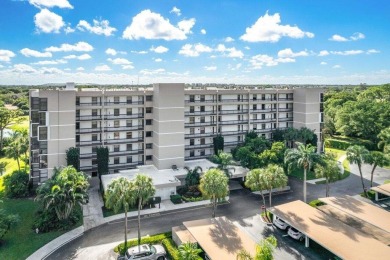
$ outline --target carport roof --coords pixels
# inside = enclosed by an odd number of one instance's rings
[[[355,217],[371,224],[389,233],[390,233],[390,212],[387,211],[378,207],[362,201],[353,198],[349,196],[344,196],[342,197],[336,197],[320,198],[319,200],[346,213]]]
[[[381,193],[385,195],[390,196],[390,183],[386,184],[385,184],[370,188],[372,189],[370,190],[373,190],[379,193]]]
[[[387,246],[371,237],[366,235],[359,231],[335,219],[316,209],[301,201],[295,201],[277,206],[269,210],[289,224],[299,230],[310,238],[336,255],[344,259],[387,259],[390,254],[390,247]]]

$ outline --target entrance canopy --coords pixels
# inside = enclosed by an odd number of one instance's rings
[[[383,194],[387,196],[390,196],[390,183],[386,184],[385,184],[370,188],[372,189],[370,190],[373,190],[379,193]]]

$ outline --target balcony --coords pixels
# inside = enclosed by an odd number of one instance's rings
[[[279,108],[278,111],[281,112],[292,112],[293,110],[293,108]]]
[[[189,134],[185,134],[185,137],[186,139],[191,138],[208,137],[213,137],[217,135],[217,133],[195,133],[191,134],[191,133]]]
[[[189,145],[185,145],[185,150],[198,149],[212,148],[213,147],[213,143],[209,143],[207,144],[199,144]]]
[[[131,119],[144,118],[144,114],[142,113],[138,113],[134,114],[124,114],[114,115],[104,115],[104,119],[106,120],[110,120],[127,119]]]
[[[188,160],[194,160],[207,158],[213,155],[211,154],[206,154],[204,155],[190,156],[186,156],[185,158],[186,162]]]
[[[135,161],[137,162],[127,163],[113,164],[109,164],[109,169],[120,169],[125,170],[134,168],[139,165],[143,165],[145,163],[142,161]]]
[[[187,111],[186,113],[185,111],[185,116],[197,116],[212,115],[216,115],[217,112],[215,111],[192,111],[194,112]]]
[[[102,116],[100,115],[82,115],[80,116],[76,116],[76,121],[86,121],[97,120],[101,120],[102,118]]]
[[[137,125],[133,126],[128,126],[112,127],[105,127],[104,130],[106,132],[112,132],[125,131],[129,131],[142,130],[145,128],[141,125]]]
[[[126,106],[139,105],[143,105],[144,103],[144,101],[135,101],[129,102],[125,101],[127,102],[88,102],[76,103],[76,107],[94,107],[94,106],[98,107],[102,107],[104,103],[104,106]]]
[[[245,134],[249,131],[247,130],[244,130],[240,131],[222,131],[219,133],[223,136],[239,135]]]
[[[102,141],[101,140],[97,140],[93,141],[94,140],[90,140],[88,141],[84,141],[76,142],[76,146],[79,147],[90,146],[94,146],[102,144]]]
[[[278,101],[293,101],[293,98],[291,97],[287,98],[279,98]]]
[[[270,118],[266,118],[264,119],[251,119],[251,123],[264,123],[276,121],[276,119]]]
[[[228,142],[226,142],[223,144],[227,147],[234,146],[236,146],[243,143],[245,141],[232,141]]]
[[[231,125],[244,124],[248,124],[248,120],[233,120],[229,121],[221,121],[217,123],[220,125]]]
[[[218,114],[222,115],[235,114],[245,114],[249,112],[249,110],[247,109],[244,109],[240,110],[222,110],[218,111]]]
[[[216,100],[208,100],[204,99],[206,100],[185,100],[185,103],[216,103]]]
[[[84,128],[76,129],[76,134],[89,133],[98,133],[102,132],[102,129],[99,127],[95,128]]]
[[[240,99],[234,98],[236,99],[221,99],[217,102],[224,103],[230,103],[243,102],[247,102],[250,100],[248,99]]]
[[[143,151],[145,150],[139,149],[137,150],[124,151],[120,151],[114,152],[115,151],[110,151],[109,154],[110,157],[115,156],[125,156],[130,155],[143,154]],[[95,159],[97,158],[97,154],[95,153],[87,153],[85,154],[80,154],[80,159]]]
[[[276,107],[275,109],[267,108],[269,109],[251,109],[249,110],[253,113],[264,113],[275,112],[277,111]]]
[[[215,120],[214,122],[187,122],[185,123],[185,127],[189,127],[204,126],[212,126],[216,125],[216,124]]]
[[[105,142],[107,144],[113,144],[130,143],[143,142],[143,138],[141,137],[137,138],[123,139],[106,139]]]
[[[293,118],[291,117],[287,117],[289,118],[285,117],[283,118],[278,118],[279,123],[280,122],[293,121]]]

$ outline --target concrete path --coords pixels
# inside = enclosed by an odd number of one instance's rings
[[[85,231],[98,226],[104,223],[105,223],[103,216],[102,209],[102,208],[104,204],[101,196],[99,192],[99,179],[97,178],[92,178],[90,181],[89,197],[89,201],[87,205],[83,205],[83,218]]]

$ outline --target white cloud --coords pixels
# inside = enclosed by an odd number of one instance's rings
[[[187,39],[186,34],[190,33],[190,30],[195,23],[195,19],[185,20],[179,22],[178,27],[175,26],[170,23],[169,19],[165,19],[164,17],[157,13],[152,12],[149,10],[145,10],[133,17],[132,22],[123,32],[123,38],[132,40],[137,39],[145,38],[146,39],[161,39],[169,41],[170,40],[182,40]]]
[[[181,14],[181,10],[175,6],[174,6],[170,12],[171,13],[173,13],[177,15],[178,16],[182,15]]]
[[[274,15],[269,15],[268,12],[263,16],[262,16],[250,27],[246,27],[246,33],[240,37],[241,40],[251,42],[278,42],[281,37],[301,38],[305,37],[313,38],[314,34],[310,32],[305,32],[296,26],[284,25],[280,25],[281,21],[279,13],[275,13]]]
[[[212,49],[208,46],[207,46],[200,43],[194,45],[190,44],[185,44],[181,49],[179,52],[179,54],[189,57],[196,57],[200,55],[201,53],[206,52],[212,52]]]
[[[205,35],[207,33],[205,29],[201,29],[200,32],[201,34]]]
[[[380,53],[380,51],[375,49],[371,49],[367,51],[366,54],[375,54]]]
[[[327,65],[327,62],[321,62],[320,65]]]
[[[247,50],[250,50],[250,47],[248,46],[243,47]]]
[[[89,24],[88,22],[84,20],[80,20],[76,28],[81,31],[85,31],[86,30],[92,33],[99,35],[111,36],[117,29],[113,27],[110,27],[109,22],[108,20],[103,20],[99,21],[94,19],[93,21],[93,25]]]
[[[364,53],[364,51],[360,50],[350,50],[346,51],[331,51],[332,54],[337,55],[347,56],[352,55],[356,55]]]
[[[0,61],[2,61],[9,62],[15,55],[15,53],[11,51],[2,49],[0,49]]]
[[[320,51],[321,52],[317,55],[320,56],[326,56],[330,54],[327,50],[324,50]]]
[[[106,60],[109,61],[113,64],[118,65],[130,65],[133,63],[128,60],[124,58],[117,58],[113,59],[109,58]]]
[[[231,37],[227,37],[223,40],[226,42],[231,42],[236,41]]]
[[[109,48],[107,49],[106,49],[105,53],[108,55],[116,56],[117,55],[117,51],[115,49]]]
[[[59,33],[59,31],[65,24],[61,16],[58,15],[52,12],[47,9],[42,9],[41,11],[34,16],[34,21],[37,28],[39,32],[49,33],[53,32],[55,33]]]
[[[67,34],[75,32],[75,29],[70,27],[69,24],[68,26],[64,28],[64,32]]]
[[[42,67],[39,72],[43,74],[59,74],[63,73],[63,71],[57,68],[52,68],[54,67],[49,68],[45,67]]]
[[[336,69],[342,68],[341,67],[340,65],[335,65],[331,68]]]
[[[15,64],[13,67],[12,71],[14,72],[21,73],[36,73],[37,71],[37,70],[30,66],[25,64]]]
[[[275,59],[276,62],[281,63],[292,63],[296,61],[295,59],[290,57],[285,57],[287,58],[279,58]]]
[[[157,58],[153,60],[156,62],[162,62],[162,59],[161,58]]]
[[[39,61],[31,64],[40,65],[50,65],[65,64],[67,63],[67,61],[62,59],[57,59],[59,60],[47,60]]]
[[[89,44],[85,42],[79,42],[73,45],[69,44],[61,44],[61,46],[60,47],[56,47],[52,46],[45,49],[45,51],[54,52],[62,52],[60,51],[67,52],[75,51],[80,52],[88,52],[93,50],[95,48]]]
[[[99,65],[95,67],[95,71],[109,71],[112,69],[107,65]]]
[[[204,69],[208,71],[213,71],[217,70],[217,67],[215,66],[205,66]]]
[[[251,63],[253,69],[260,69],[264,66],[275,66],[279,63],[272,57],[267,55],[261,54],[254,56],[250,59],[250,63]]]
[[[233,70],[237,70],[241,68],[243,66],[241,65],[243,64],[239,63],[233,68],[231,69]]]
[[[359,32],[354,33],[351,37],[350,35],[350,38],[351,40],[356,41],[362,39],[366,38],[365,37],[365,35]]]
[[[149,52],[145,51],[131,51],[131,53],[140,54],[146,54]]]
[[[20,50],[20,52],[21,54],[27,57],[35,57],[39,58],[48,57],[52,57],[52,54],[49,52],[41,52],[27,48],[24,48]]]
[[[84,71],[85,70],[84,67],[79,67],[75,70],[80,71]]]
[[[225,45],[221,44],[220,43],[217,47],[216,51],[223,53],[228,57],[237,58],[243,58],[244,55],[242,51],[240,50],[238,50],[234,47],[230,48],[226,48]]]
[[[76,55],[69,55],[62,58],[66,59],[72,59],[85,60],[93,58],[88,54],[83,54],[78,56]]]
[[[4,66],[0,64],[0,68],[4,68]]]
[[[355,41],[366,38],[364,34],[359,32],[356,32],[353,34],[348,38],[345,37],[337,34],[334,35],[330,38],[328,39],[331,41],[345,42],[348,41]]]
[[[278,57],[281,58],[288,58],[304,56],[308,56],[310,54],[306,51],[302,51],[294,53],[291,48],[287,48],[283,50],[280,50],[278,53]]]
[[[132,65],[122,65],[122,69],[126,70],[130,70],[134,68],[134,66]]]
[[[153,45],[150,49],[150,51],[152,51],[156,53],[164,53],[168,51],[169,49],[165,47],[160,45],[161,46],[156,47],[156,49]]]
[[[334,41],[343,42],[348,41],[348,39],[344,37],[337,34],[334,35],[330,38],[329,39],[330,41]]]
[[[54,7],[65,8],[73,9],[73,6],[67,1],[69,0],[28,0],[30,4],[31,4],[39,8],[45,7],[50,8]]]
[[[145,69],[140,71],[140,74],[147,75],[151,75],[160,74],[165,72],[165,69],[161,68],[159,69],[151,70]]]

